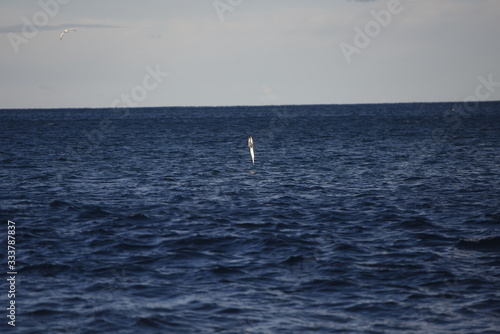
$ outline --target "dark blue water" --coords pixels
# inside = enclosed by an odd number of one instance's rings
[[[500,333],[500,103],[482,103],[471,111],[458,103],[381,105],[200,108],[156,108],[121,110],[13,110],[0,112],[0,202],[2,273],[2,333],[440,333]],[[16,222],[16,328],[7,325],[7,220]],[[255,145],[255,166],[251,161],[246,139],[252,134]]]

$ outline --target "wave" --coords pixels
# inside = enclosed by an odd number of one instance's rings
[[[478,238],[462,239],[458,241],[457,247],[464,249],[470,250],[485,251],[500,251],[500,236],[489,236],[491,237]]]

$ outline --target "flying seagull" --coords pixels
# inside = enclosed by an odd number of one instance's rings
[[[77,31],[74,29],[67,29],[63,30],[63,31],[60,36],[60,40],[62,40],[64,35],[67,33],[69,33],[71,31]]]
[[[254,149],[253,140],[252,136],[249,136],[248,141],[248,147],[250,148],[250,152],[252,160],[253,165],[254,163]]]

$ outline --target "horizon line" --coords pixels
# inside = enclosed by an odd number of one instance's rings
[[[165,109],[182,108],[227,108],[248,107],[253,108],[286,107],[315,106],[348,106],[371,105],[385,105],[418,104],[445,104],[458,103],[462,104],[467,102],[465,101],[428,101],[426,102],[374,102],[352,103],[340,103],[296,104],[284,104],[280,105],[276,104],[264,105],[207,105],[163,106],[154,106],[120,107],[44,107],[40,108],[28,107],[4,108],[0,108],[0,112],[2,111],[31,110],[38,111],[71,109],[76,110],[115,110],[138,109],[167,108]],[[486,101],[477,101],[477,103],[500,103],[500,100],[488,100]]]

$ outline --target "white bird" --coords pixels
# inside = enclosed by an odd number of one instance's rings
[[[249,136],[248,141],[248,147],[250,148],[250,152],[252,160],[253,165],[254,163],[254,149],[253,140],[252,136]]]
[[[77,31],[74,29],[67,29],[63,30],[63,31],[60,36],[60,40],[62,40],[63,36],[67,33],[69,33],[71,31]]]

